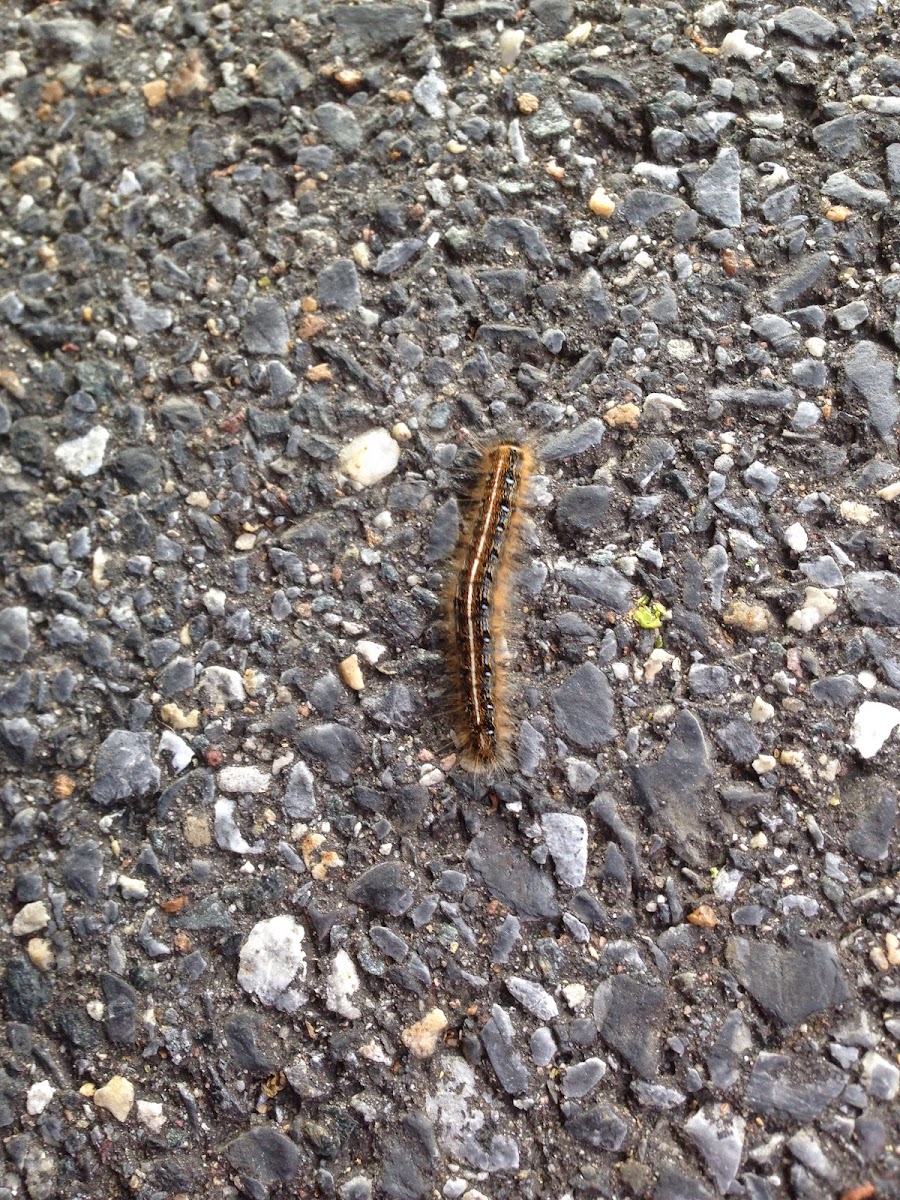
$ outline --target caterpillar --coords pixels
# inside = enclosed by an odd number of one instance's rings
[[[534,454],[528,446],[502,441],[485,447],[481,455],[477,483],[471,498],[471,513],[459,541],[453,574],[446,595],[446,627],[451,700],[451,717],[463,767],[479,774],[508,765],[512,728],[508,705],[506,635],[507,610],[514,559],[520,531],[524,493],[534,468]]]

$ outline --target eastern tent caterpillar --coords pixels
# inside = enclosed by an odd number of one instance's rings
[[[522,517],[522,499],[535,460],[529,447],[501,441],[486,448],[481,455],[478,483],[472,495],[472,513],[458,547],[455,570],[447,596],[447,632],[454,727],[464,767],[479,773],[506,764],[512,729],[508,712],[505,653],[505,620],[515,548]]]

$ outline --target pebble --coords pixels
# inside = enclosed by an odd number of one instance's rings
[[[541,830],[553,861],[556,875],[559,882],[576,889],[582,886],[586,878],[588,847],[588,832],[586,822],[579,816],[562,813],[545,813],[541,818]]]
[[[596,751],[616,737],[615,712],[612,690],[604,674],[592,663],[585,663],[572,672],[564,683],[553,690],[551,697],[555,721],[561,735],[578,750]]]
[[[746,1123],[740,1115],[723,1111],[724,1107],[710,1114],[704,1107],[697,1111],[685,1124],[684,1129],[686,1134],[697,1146],[706,1163],[709,1172],[721,1192],[726,1192],[736,1177],[743,1153]]]
[[[229,766],[224,768],[217,774],[217,783],[220,789],[227,793],[235,793],[259,795],[267,793],[271,786],[271,774],[253,766]]]
[[[794,1027],[813,1014],[843,1004],[850,996],[834,948],[826,941],[799,940],[794,946],[782,948],[771,944],[749,942],[741,938],[733,938],[728,942],[727,955],[732,969],[742,985],[765,1010],[769,1012],[784,1026]]]
[[[98,473],[103,466],[106,448],[110,435],[109,430],[99,424],[80,437],[60,443],[53,452],[66,472],[84,478],[88,478]]]
[[[326,1004],[329,1010],[347,1020],[356,1020],[362,1015],[361,1010],[351,1002],[351,997],[359,990],[360,984],[359,976],[354,963],[345,950],[339,950],[335,955],[326,982]]]
[[[46,1080],[42,1080],[29,1085],[26,1096],[26,1110],[30,1116],[38,1116],[42,1114],[51,1102],[57,1090]]]
[[[432,1057],[444,1032],[448,1026],[447,1017],[440,1008],[432,1008],[419,1021],[401,1031],[401,1041],[415,1058],[422,1060]]]
[[[806,530],[799,522],[795,522],[786,528],[783,535],[784,543],[797,554],[802,554],[806,550],[809,543],[809,538]]]
[[[291,985],[295,982],[302,984],[306,976],[306,955],[303,945],[305,934],[302,926],[291,915],[283,914],[261,920],[255,924],[241,947],[239,958],[238,982],[245,991],[252,994],[266,1007],[273,1007],[285,1012],[294,1012],[302,1001],[302,994]]]
[[[98,750],[94,765],[94,780],[90,796],[104,808],[123,800],[131,800],[144,796],[158,788],[161,774],[152,757],[150,735],[119,729],[109,734]]]
[[[860,623],[871,626],[900,626],[900,576],[888,571],[854,572],[848,577],[846,595],[849,606]]]
[[[161,1103],[143,1100],[138,1100],[136,1104],[136,1115],[139,1122],[151,1133],[155,1135],[161,1134],[167,1120]]]
[[[283,308],[273,297],[258,297],[252,301],[242,325],[241,330],[244,346],[249,353],[256,355],[274,355],[280,357],[286,354],[290,332],[287,317]]]
[[[224,1153],[233,1169],[248,1180],[252,1180],[256,1190],[246,1193],[254,1197],[268,1194],[268,1189],[275,1185],[288,1182],[298,1174],[300,1167],[300,1153],[294,1142],[278,1129],[267,1124],[257,1126],[236,1137],[225,1146]]]
[[[518,976],[511,976],[505,979],[505,986],[513,997],[529,1012],[540,1020],[545,1022],[549,1022],[558,1018],[559,1012],[557,1003],[545,989],[535,982]]]
[[[900,724],[900,708],[876,701],[863,701],[854,717],[850,735],[850,743],[863,759],[874,758],[883,748],[893,732]]]
[[[23,606],[13,606],[0,609],[0,661],[18,663],[24,661],[29,651],[31,643],[27,609]]]
[[[742,220],[741,197],[741,165],[738,151],[733,147],[727,147],[720,150],[713,165],[695,181],[693,197],[696,208],[725,227],[740,227]]]
[[[342,449],[339,456],[339,467],[342,473],[348,477],[361,488],[368,487],[380,482],[393,472],[399,463],[400,447],[387,430],[380,428],[375,428],[357,437]]]
[[[804,601],[800,609],[794,611],[787,619],[787,627],[801,633],[811,632],[815,627],[834,614],[837,608],[836,601],[827,591],[816,587],[806,587]]]
[[[518,1038],[510,1018],[503,1008],[495,1004],[491,1011],[491,1016],[481,1031],[481,1039],[492,1067],[503,1090],[510,1095],[520,1095],[528,1090],[529,1082],[528,1071],[517,1049]]]
[[[93,1094],[94,1105],[109,1112],[119,1123],[125,1123],[134,1105],[135,1088],[131,1081],[121,1075],[115,1075],[103,1086],[97,1089]]]
[[[44,901],[34,901],[23,906],[16,914],[13,920],[11,929],[13,936],[26,936],[46,928],[51,918]]]

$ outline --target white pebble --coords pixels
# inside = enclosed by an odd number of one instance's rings
[[[234,800],[221,798],[216,800],[214,807],[214,833],[217,845],[221,848],[237,854],[261,854],[266,846],[261,840],[251,846],[242,835],[238,827],[234,816],[236,805]]]
[[[809,542],[809,538],[805,529],[799,522],[795,522],[784,530],[783,539],[786,545],[797,553],[803,553],[807,548]]]
[[[760,755],[753,761],[752,766],[756,773],[761,776],[769,773],[777,769],[778,762],[772,755]]]
[[[168,753],[171,757],[171,764],[174,774],[180,774],[188,765],[194,757],[194,752],[189,744],[171,730],[165,729],[160,738],[160,753]]]
[[[260,794],[268,791],[271,784],[271,775],[253,766],[227,766],[220,771],[217,779],[218,785],[222,791],[229,793],[252,794]]]
[[[202,597],[202,601],[209,614],[215,616],[219,616],[224,615],[227,596],[223,590],[211,588],[204,593]]]
[[[295,1011],[304,998],[290,985],[305,980],[307,965],[303,943],[305,935],[303,927],[289,914],[281,914],[258,922],[251,931],[240,952],[239,959],[238,982],[244,990],[256,996],[262,1004],[287,1012]]]
[[[520,29],[506,29],[499,35],[498,44],[500,59],[500,67],[509,68],[515,63],[519,56],[525,37],[524,31]]]
[[[346,950],[339,950],[335,955],[326,984],[326,1005],[329,1010],[348,1020],[357,1020],[361,1015],[361,1010],[353,1004],[349,998],[359,990],[360,983],[358,973],[352,960]]]
[[[775,713],[775,707],[757,695],[754,699],[750,713],[751,721],[756,724],[763,724],[772,718]]]
[[[341,450],[339,457],[339,470],[362,488],[376,484],[393,472],[399,463],[400,453],[400,446],[385,428],[374,428],[354,439]]]
[[[369,665],[375,665],[387,651],[387,647],[379,643],[367,640],[362,640],[356,643],[355,649],[360,658]]]
[[[578,254],[588,254],[597,246],[597,237],[588,230],[582,229],[576,229],[571,232],[570,237],[570,248],[573,253]]]
[[[863,759],[873,758],[882,748],[892,733],[900,724],[900,709],[880,702],[872,701],[864,701],[856,713],[851,730],[850,743]]]
[[[46,1079],[31,1085],[28,1089],[26,1097],[26,1108],[29,1115],[36,1116],[44,1112],[55,1094],[55,1089]]]
[[[877,518],[877,513],[872,508],[865,504],[848,500],[840,502],[840,515],[848,522],[861,525],[868,525]]]
[[[140,1100],[136,1103],[136,1114],[139,1121],[153,1134],[160,1134],[167,1120],[163,1112],[162,1103]]]
[[[50,915],[43,901],[36,901],[24,905],[15,916],[12,923],[12,932],[14,936],[27,936],[45,928],[50,922]]]
[[[102,467],[107,443],[110,435],[108,430],[102,426],[96,426],[83,436],[62,443],[55,449],[55,455],[67,472],[85,478],[95,475]]]
[[[836,611],[836,603],[829,591],[824,589],[813,587],[807,587],[805,593],[805,597],[802,607],[794,612],[787,620],[787,626],[798,632],[807,633]]]
[[[142,900],[147,898],[149,894],[148,886],[145,881],[136,878],[120,875],[118,881],[118,885],[124,899],[133,900]]]
[[[724,58],[734,57],[750,62],[762,55],[764,51],[760,48],[748,42],[746,30],[737,29],[727,34],[722,41],[720,48],[720,55]]]
[[[825,340],[819,337],[812,336],[805,341],[805,348],[812,357],[819,358],[823,358],[826,348],[826,344]]]

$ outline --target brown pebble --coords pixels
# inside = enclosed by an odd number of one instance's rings
[[[771,622],[771,616],[767,609],[760,605],[752,605],[736,599],[723,613],[723,620],[726,625],[742,629],[746,632],[754,634],[760,634],[765,632],[769,629]]]
[[[526,115],[532,114],[538,110],[540,102],[534,94],[527,92],[523,92],[517,98],[517,105],[520,112]]]
[[[142,90],[147,106],[152,109],[157,107],[163,103],[167,96],[168,90],[166,82],[160,79],[155,79],[143,85]]]
[[[715,928],[718,924],[718,917],[712,908],[708,905],[703,904],[698,906],[687,918],[688,922],[696,926],[707,928]]]
[[[344,682],[350,689],[358,692],[364,690],[365,685],[363,675],[360,666],[358,654],[352,654],[339,663],[339,672]]]
[[[306,374],[306,378],[311,382],[329,382],[333,381],[333,376],[330,368],[327,363],[320,363],[308,368]]]
[[[323,332],[327,328],[327,323],[324,318],[310,314],[304,318],[298,329],[298,335],[301,340],[308,341],[313,339]]]
[[[25,394],[25,390],[17,374],[12,369],[4,368],[0,370],[0,388],[2,388],[15,398],[20,400],[24,398]]]
[[[638,406],[629,402],[614,405],[603,414],[603,421],[612,428],[624,428],[638,429],[641,411]]]

